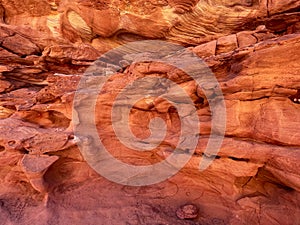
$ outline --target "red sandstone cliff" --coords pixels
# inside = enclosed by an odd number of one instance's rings
[[[291,225],[300,224],[300,103],[300,0],[145,0],[75,0],[28,0],[22,1],[0,0],[0,213],[0,224],[222,224],[270,224]],[[121,185],[107,180],[92,169],[80,152],[77,145],[79,141],[72,130],[80,122],[81,116],[76,122],[72,116],[73,99],[80,80],[87,68],[105,52],[129,42],[142,40],[161,40],[179,44],[201,57],[215,75],[222,90],[226,107],[226,131],[222,145],[213,163],[204,172],[198,169],[200,160],[209,156],[204,151],[211,130],[211,113],[207,97],[200,88],[181,71],[171,66],[154,62],[146,62],[124,66],[106,85],[99,98],[96,113],[97,128],[104,144],[117,158],[125,162],[139,165],[157,163],[166,157],[177,142],[180,123],[176,110],[158,98],[142,99],[134,105],[130,119],[131,129],[137,137],[145,138],[149,135],[148,120],[158,115],[167,122],[170,133],[162,144],[153,152],[131,152],[120,143],[110,127],[109,112],[113,103],[113,99],[126,83],[145,76],[162,76],[173,80],[188,93],[196,107],[201,126],[199,144],[186,166],[171,178],[155,185],[135,187]]]

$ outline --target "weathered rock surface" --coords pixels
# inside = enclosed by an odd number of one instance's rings
[[[300,2],[296,0],[201,0],[136,1],[84,0],[69,1],[51,0],[27,0],[23,2],[2,0],[0,4],[0,224],[207,224],[274,224],[291,225],[300,224],[300,131]],[[153,151],[133,151],[124,146],[116,136],[111,121],[111,110],[116,97],[127,84],[137,79],[150,76],[167,78],[177,83],[189,96],[196,108],[201,125],[199,132],[200,139],[192,158],[179,173],[165,181],[151,186],[133,187],[113,183],[96,173],[79,151],[79,145],[93,146],[93,139],[74,136],[74,127],[80,126],[80,122],[94,114],[79,115],[73,109],[74,96],[80,80],[85,72],[101,54],[128,42],[153,39],[164,40],[181,44],[204,60],[215,75],[223,92],[226,108],[226,132],[221,148],[216,155],[207,153],[205,149],[211,132],[218,133],[220,129],[212,126],[212,113],[203,88],[214,97],[210,84],[201,88],[182,71],[169,65],[148,61],[132,64],[127,60],[119,61],[122,68],[108,80],[98,98],[94,118],[103,144],[118,160],[136,165],[147,165],[160,162],[171,154],[178,142],[181,125],[178,113],[171,103],[163,99],[166,90],[174,90],[165,84],[156,84],[155,89],[148,83],[142,83],[143,89],[155,91],[158,96],[148,96],[136,102],[129,117],[131,131],[138,138],[146,139],[150,134],[149,121],[157,116],[166,121],[167,133],[163,142]],[[215,157],[213,162],[205,171],[199,171],[200,160]],[[128,49],[128,57],[142,58],[146,55],[133,55],[134,49]],[[83,107],[89,107],[88,99],[83,93],[81,102]],[[188,115],[193,111],[186,103],[183,114]],[[128,105],[128,99],[120,99],[117,106]],[[174,100],[184,105],[181,96],[173,94]],[[92,75],[86,82],[94,84]],[[128,134],[125,126],[121,136]],[[119,114],[118,120],[122,121],[123,114]],[[97,145],[90,150],[97,151]],[[133,90],[131,96],[138,94]]]
[[[44,175],[49,167],[56,161],[60,158],[58,156],[36,155],[26,154],[21,161],[21,166],[24,172],[27,176],[33,188],[42,193],[46,193],[48,188],[47,184],[44,180]]]

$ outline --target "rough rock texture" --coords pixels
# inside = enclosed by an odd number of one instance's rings
[[[300,29],[300,0],[155,0],[128,0],[124,1],[112,0],[30,0],[22,1],[0,0],[0,225],[26,224],[218,224],[270,224],[291,225],[300,224]],[[99,134],[104,144],[115,157],[125,162],[140,165],[155,163],[165,159],[178,141],[180,122],[175,109],[169,104],[158,97],[141,99],[132,109],[130,118],[132,131],[137,137],[146,138],[150,133],[148,127],[149,120],[158,115],[166,121],[169,132],[164,142],[152,152],[132,152],[119,142],[112,129],[109,117],[114,98],[126,84],[138,78],[148,76],[160,76],[172,79],[188,93],[195,105],[201,123],[199,143],[190,161],[179,173],[162,183],[143,187],[124,186],[108,181],[93,170],[82,156],[77,145],[78,140],[73,133],[73,129],[82,118],[72,121],[72,108],[74,95],[79,81],[86,69],[103,53],[122,44],[145,39],[159,39],[181,44],[202,58],[217,77],[224,95],[227,114],[226,131],[222,146],[213,163],[204,172],[198,169],[201,159],[213,156],[204,153],[211,130],[211,114],[207,98],[199,87],[181,71],[171,66],[155,62],[147,62],[129,65],[124,62],[124,69],[115,74],[101,92],[96,108],[96,121]],[[179,218],[175,215],[187,204],[200,209],[190,217]]]

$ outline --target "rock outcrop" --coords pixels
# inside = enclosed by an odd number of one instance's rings
[[[0,8],[0,224],[181,224],[276,224],[289,225],[300,224],[300,131],[300,2],[296,0],[159,0],[129,0],[123,1],[97,0],[30,0],[22,1],[1,0]],[[164,84],[157,84],[157,96],[148,96],[136,102],[129,113],[130,129],[136,137],[146,139],[150,136],[149,121],[158,116],[166,122],[167,135],[162,143],[152,151],[132,151],[121,142],[116,135],[111,120],[111,111],[119,92],[136,79],[150,76],[171,79],[188,94],[195,107],[200,123],[199,142],[188,163],[174,176],[158,184],[135,187],[116,184],[99,175],[87,162],[79,146],[94,146],[90,150],[97,151],[90,137],[76,137],[74,130],[86,116],[93,117],[102,142],[115,158],[132,165],[149,165],[163,161],[174,151],[179,139],[181,125],[177,110],[164,98]],[[218,134],[219,129],[212,125],[212,113],[208,93],[211,87],[204,90],[180,69],[162,63],[145,60],[139,63],[131,63],[125,60],[119,61],[120,68],[105,84],[97,99],[94,112],[89,115],[78,114],[73,106],[75,94],[83,75],[100,56],[110,50],[128,43],[143,40],[161,40],[182,45],[203,60],[217,78],[224,97],[226,108],[226,129],[222,145],[216,155],[207,153],[205,149],[213,133]],[[215,158],[206,170],[199,171],[199,163],[206,158]],[[144,55],[131,56],[135,49],[128,49],[127,55],[141,59]],[[81,107],[86,107],[91,103],[83,96]],[[184,115],[190,115],[192,110],[185,106]],[[153,86],[143,83],[142,88],[151,90]],[[128,105],[127,99],[121,99],[119,105]],[[176,102],[183,103],[179,96],[174,95]]]

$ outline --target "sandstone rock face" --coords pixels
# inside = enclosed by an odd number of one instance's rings
[[[300,223],[300,131],[300,2],[296,0],[167,0],[131,0],[125,1],[99,0],[64,0],[28,0],[21,2],[9,0],[1,0],[0,5],[0,224],[191,224],[275,224],[292,225]],[[115,73],[105,83],[95,102],[95,111],[83,114],[76,111],[76,94],[80,94],[80,110],[92,106],[88,93],[77,89],[82,79],[92,87],[97,85],[97,72],[90,69],[101,55],[110,50],[128,43],[143,40],[161,40],[183,45],[186,49],[175,53],[183,57],[193,53],[202,59],[218,80],[226,108],[226,129],[222,144],[216,153],[206,152],[206,146],[218,138],[222,127],[213,125],[214,113],[210,107],[213,100],[220,101],[220,96],[214,92],[215,85],[208,82],[200,86],[182,70],[166,63],[148,60],[150,53],[136,54],[137,49],[127,49],[110,56],[119,63]],[[190,160],[178,173],[162,182],[147,186],[132,186],[115,183],[98,174],[87,161],[88,154],[92,157],[99,149],[93,136],[75,136],[74,131],[88,118],[92,118],[101,141],[108,151],[119,161],[136,166],[143,166],[162,162],[175,151],[180,155],[188,154],[190,149],[176,149],[180,134],[183,124],[181,119],[195,113],[201,124],[197,133],[200,138]],[[155,116],[165,121],[165,127],[160,127],[156,131],[166,129],[164,140],[152,151],[134,151],[120,141],[119,137],[127,137],[131,131],[135,137],[145,140],[151,136],[156,143],[162,134],[151,133],[151,121]],[[134,88],[126,95],[116,100],[127,85],[138,79],[151,77],[155,79],[164,78],[173,81],[189,96],[193,109],[184,99],[176,87],[163,82],[141,82],[138,87],[153,94],[138,98],[140,93]],[[137,98],[130,111],[128,124],[122,124],[126,115],[123,110],[130,104],[130,97]],[[114,107],[118,110],[115,119],[121,128],[118,137],[112,123],[112,111]],[[171,101],[165,100],[166,92],[171,94],[172,101],[184,106],[181,117]],[[199,170],[199,163],[210,158],[215,158],[206,170]],[[99,160],[117,176],[119,171],[115,165]],[[196,121],[186,121],[190,130],[196,128]],[[166,49],[162,46],[159,50],[163,59]],[[132,64],[133,58],[143,62]],[[89,124],[83,124],[87,129],[94,128]],[[82,147],[87,147],[89,151],[82,153]],[[147,146],[149,142],[145,141],[139,146]],[[157,176],[162,171],[154,171],[153,175]],[[192,61],[187,67],[194,67]],[[113,60],[107,56],[106,61]]]
[[[59,157],[57,156],[51,156],[43,155],[39,156],[35,155],[31,155],[25,154],[21,162],[21,166],[24,172],[27,176],[33,188],[42,193],[47,192],[47,185],[45,182],[43,177],[48,168],[49,167],[56,161],[57,161]]]

